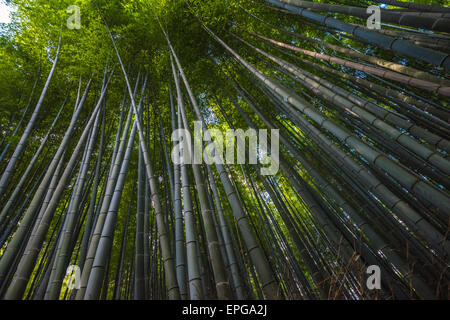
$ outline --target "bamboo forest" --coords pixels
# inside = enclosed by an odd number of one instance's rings
[[[0,24],[0,300],[450,300],[450,1],[446,0],[310,0],[0,0],[9,20]]]

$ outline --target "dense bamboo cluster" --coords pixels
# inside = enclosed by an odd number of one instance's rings
[[[102,76],[80,77],[76,86],[68,88],[51,113],[42,115],[56,76],[66,74],[60,61],[64,56],[64,37],[60,37],[50,67],[37,70],[20,103],[21,116],[2,125],[0,167],[0,297],[4,299],[92,300],[147,299],[449,299],[450,290],[450,193],[450,106],[450,8],[399,1],[359,1],[357,5],[294,0],[226,1],[233,13],[218,24],[211,23],[195,1],[181,1],[179,5],[209,44],[206,56],[199,58],[209,73],[202,73],[191,66],[198,62],[183,56],[179,36],[162,18],[147,14],[161,36],[157,49],[160,64],[135,64],[121,48],[124,40],[111,30],[106,12],[96,7],[113,58],[103,62]],[[200,145],[211,159],[219,153],[219,145],[209,129],[267,129],[280,140],[277,174],[261,175],[265,156],[259,156],[255,164],[205,163],[186,163],[191,147],[178,133],[180,128],[203,137]],[[382,30],[366,29],[366,6],[381,3],[388,4],[381,11]],[[375,265],[381,270],[381,289],[369,289],[367,267]],[[245,150],[246,141],[238,135],[226,141]],[[181,145],[180,163],[174,163],[172,150]],[[36,130],[44,117],[49,125]],[[40,79],[49,68],[43,86]]]

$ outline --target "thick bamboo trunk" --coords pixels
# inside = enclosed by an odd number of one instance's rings
[[[248,250],[250,254],[263,284],[263,290],[269,299],[280,299],[280,294],[278,287],[277,282],[273,275],[267,259],[255,239],[247,217],[242,208],[242,204],[233,188],[223,165],[215,163],[225,189],[237,221],[243,235]],[[206,127],[199,109],[196,100],[188,86],[186,88],[199,121],[202,121],[203,130],[203,134],[209,147],[215,145],[210,135],[205,131]],[[210,155],[216,154],[214,150],[209,150]],[[185,74],[181,73],[183,79]]]
[[[217,235],[212,216],[212,211],[208,202],[205,180],[200,166],[194,163],[192,167],[199,197],[200,202],[200,206],[208,244],[208,249],[211,260],[218,297],[222,300],[231,298],[231,293],[228,281],[225,272],[224,264],[220,249]],[[185,76],[176,54],[166,33],[167,41],[183,79],[186,88],[190,87]],[[190,131],[186,113],[182,104],[180,109],[185,129]],[[201,137],[201,131],[196,133]],[[192,90],[188,89],[189,93]]]
[[[83,300],[92,266],[95,256],[98,244],[106,216],[113,194],[125,150],[126,139],[132,120],[132,109],[130,108],[118,148],[114,151],[108,177],[107,179],[105,191],[99,213],[93,229],[92,234],[87,251],[83,267],[81,269],[83,270],[81,278],[80,289],[77,291],[76,300]],[[139,77],[136,81],[135,92],[134,94],[136,94],[139,82]],[[120,128],[122,122],[119,122],[119,130]],[[125,108],[124,104],[121,108]],[[116,147],[117,143],[117,135],[116,140]]]
[[[51,133],[52,133],[53,129],[57,122],[64,108],[66,101],[66,99],[58,112],[53,122],[45,136],[36,152],[34,153],[33,157],[28,165],[19,182],[16,186],[13,192],[9,198],[8,201],[3,208],[0,214],[0,225],[2,224],[8,213],[8,212],[18,196],[23,191],[22,189],[37,160],[41,154],[48,140]]]
[[[441,12],[450,13],[450,8],[446,7],[433,6],[431,5],[414,3],[410,2],[394,0],[384,0],[376,1],[378,0],[373,0],[373,2],[382,3],[398,7],[401,7],[415,10],[425,12]]]
[[[186,275],[186,253],[182,207],[181,195],[180,168],[179,164],[174,163],[173,174],[174,179],[173,192],[173,197],[175,221],[175,243],[176,263],[177,279],[180,290],[180,295],[182,300],[186,300],[188,296],[186,282],[187,284]],[[177,119],[173,101],[172,87],[170,87],[170,102],[171,112],[172,132],[175,132],[178,128],[178,121]],[[178,147],[175,143],[174,148]]]
[[[22,114],[22,116],[16,126],[14,130],[10,136],[12,137],[16,136],[17,133],[21,125],[24,120],[27,113],[31,104],[34,93],[35,90],[39,79],[39,70],[35,81],[32,89],[30,95],[28,102]],[[7,152],[11,144],[9,141],[7,144],[0,155],[0,164],[3,160],[3,159]],[[3,140],[6,136],[2,138],[2,143],[0,143],[1,146],[3,144]],[[0,200],[1,198],[1,192],[0,194]],[[20,103],[20,98],[19,101]]]
[[[293,116],[294,122],[306,133],[328,154],[341,166],[348,168],[349,172],[358,177],[359,181],[364,185],[380,199],[384,202],[387,207],[409,225],[412,230],[434,245],[437,250],[448,252],[448,246],[444,237],[417,212],[404,201],[397,196],[382,183],[370,172],[353,161],[353,159],[340,149],[321,132],[302,117],[297,116],[295,110],[280,98],[280,102],[285,108],[289,115]]]
[[[39,99],[29,121],[13,154],[9,161],[7,166],[0,179],[0,200],[5,191],[8,184],[9,180],[18,161],[25,147],[27,141],[36,123],[39,112],[42,106],[56,67],[59,58],[60,48],[61,42],[59,42],[57,52],[51,69],[46,82],[44,86]]]
[[[23,295],[29,278],[33,270],[34,265],[41,248],[50,224],[51,220],[56,209],[65,187],[69,179],[82,147],[88,137],[89,131],[95,120],[100,109],[101,104],[106,92],[107,84],[94,110],[77,144],[65,169],[59,181],[54,194],[43,215],[38,228],[34,239],[29,250],[24,253],[11,285],[5,296],[6,299],[20,299]]]
[[[51,300],[55,300],[59,298],[61,288],[66,270],[70,260],[71,253],[70,248],[76,225],[77,218],[82,213],[81,208],[82,192],[87,175],[91,158],[99,129],[99,120],[101,116],[101,112],[98,112],[96,118],[91,134],[87,144],[87,148],[85,158],[80,165],[79,180],[74,191],[74,198],[67,216],[66,225],[63,230],[61,244],[61,248],[57,255],[52,278],[45,298]]]
[[[150,162],[148,149],[145,140],[141,123],[138,116],[139,114],[136,107],[127,75],[118,51],[111,33],[109,32],[113,44],[125,78],[132,104],[133,111],[137,119],[136,123],[139,136],[139,142],[143,153],[148,182],[150,186],[152,202],[152,204],[155,210],[157,223],[157,227],[164,264],[164,269],[166,276],[167,289],[170,299],[179,299],[180,297],[176,276],[174,260],[171,253],[168,232],[166,224],[162,215],[162,210],[158,191],[157,182],[153,173],[153,169]]]
[[[183,137],[177,135],[181,151],[179,156],[179,160],[181,172],[181,185],[183,197],[183,209],[185,222],[186,236],[186,246],[187,266],[189,290],[189,299],[194,300],[199,300],[204,298],[204,290],[201,279],[201,267],[198,258],[199,255],[198,240],[196,232],[196,226],[193,209],[188,172],[187,159],[186,155],[188,155],[190,151],[188,147],[188,141],[185,141]],[[184,103],[179,82],[179,78],[174,65],[172,64],[172,68],[174,75],[175,84],[177,93],[177,103],[178,101],[177,115],[178,129],[183,129],[182,114],[181,110]]]
[[[19,226],[0,261],[0,283],[2,283],[4,275],[8,272],[21,246],[26,240],[28,230],[34,226],[36,215],[42,216],[43,212],[45,209],[45,204],[41,209],[42,213],[38,212],[41,206],[42,198],[46,198],[46,194],[51,195],[50,191],[48,187],[51,181],[53,175],[66,149],[71,137],[74,126],[86,98],[91,82],[89,81],[82,99],[76,108],[70,124],[58,149],[53,158],[39,187],[34,195],[32,200],[29,205],[27,210],[24,215]],[[36,224],[37,229],[38,224]]]
[[[317,40],[303,35],[296,32],[290,31],[280,27],[278,27],[263,20],[241,7],[244,11],[257,20],[277,30],[313,44],[319,45],[353,58],[362,60],[381,67],[400,73],[405,74],[418,79],[425,80],[439,84],[443,86],[449,86],[450,81],[445,79],[439,78],[426,72],[421,71],[414,68],[393,62],[382,59],[382,58],[361,53],[355,50],[343,47],[327,42]],[[235,22],[234,21],[233,23],[247,32],[250,32]]]
[[[306,115],[321,127],[331,133],[340,141],[344,141],[358,152],[370,163],[387,172],[406,188],[419,196],[430,199],[435,203],[436,207],[444,212],[448,212],[450,202],[447,195],[441,192],[406,169],[393,161],[378,151],[366,144],[331,120],[314,110],[312,106],[294,93],[259,71],[247,62],[207,28],[203,27],[223,46],[258,79],[292,105],[303,114]],[[414,212],[409,211],[410,216],[407,221],[416,227],[419,223],[423,224],[423,228],[426,238],[437,247],[443,246],[446,252],[450,252],[450,245],[444,239],[442,235],[437,231],[419,215]]]
[[[134,299],[139,300],[145,299],[144,260],[144,214],[145,180],[145,172],[143,166],[142,152],[139,147],[138,164],[138,178],[137,201],[136,226],[135,245],[136,249],[135,256],[135,269],[134,292]]]
[[[382,22],[386,22],[398,24],[425,29],[450,33],[450,13],[436,13],[420,12],[417,14],[412,14],[409,12],[393,12],[382,8],[380,17]],[[366,19],[371,15],[366,12],[366,8],[349,6],[328,4],[308,1],[296,0],[280,0],[280,2],[290,5],[291,4],[297,7],[313,11],[339,13]]]
[[[407,122],[372,103],[348,92],[339,87],[332,84],[325,80],[306,72],[295,66],[281,59],[271,55],[251,45],[247,42],[239,38],[243,42],[261,54],[265,56],[296,76],[300,79],[302,84],[311,91],[344,110],[348,111],[369,124],[374,126],[386,133],[393,139],[420,157],[425,161],[428,161],[445,173],[450,174],[450,162],[445,159],[438,153],[421,144],[385,122],[387,116],[390,116],[392,123],[407,130],[415,125]],[[416,127],[416,132],[420,138],[427,137],[427,132],[421,128]],[[449,142],[445,140],[444,143],[448,144]]]
[[[383,48],[387,48],[418,60],[424,61],[437,66],[440,66],[448,70],[450,69],[450,58],[448,54],[443,53],[415,45],[411,42],[380,34],[374,31],[369,30],[362,27],[355,27],[349,24],[336,19],[330,19],[324,16],[310,11],[286,4],[276,0],[266,0],[266,1],[279,7],[285,8],[289,11],[307,18],[327,27],[337,29],[355,36],[363,40],[381,47]]]

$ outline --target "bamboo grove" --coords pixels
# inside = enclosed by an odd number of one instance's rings
[[[16,10],[11,23],[1,25],[0,42],[0,176],[0,295],[1,299],[63,300],[225,299],[449,299],[450,129],[450,9],[445,1],[361,1],[239,0],[216,1],[154,0],[113,1],[67,0],[14,0],[6,2]],[[262,175],[263,155],[254,163],[174,163],[171,150],[186,141],[175,140],[178,128],[203,134],[202,148],[213,157],[218,143],[209,130],[279,129],[279,171],[274,175]],[[380,7],[381,29],[368,29],[366,8],[372,5]],[[366,285],[368,266],[377,266],[381,272],[381,288],[373,290]],[[66,28],[67,8],[75,4],[81,11],[80,28]],[[243,147],[248,143],[238,135],[226,138],[226,144]]]

